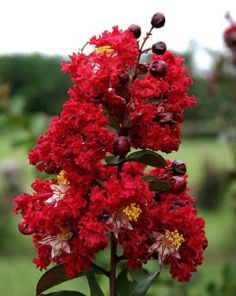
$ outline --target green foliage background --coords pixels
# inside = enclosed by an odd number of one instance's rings
[[[44,112],[50,114],[56,114],[60,112],[62,105],[67,100],[67,92],[71,84],[68,77],[60,71],[60,63],[62,59],[61,57],[49,57],[36,54],[32,55],[20,55],[4,56],[0,57],[0,83],[8,83],[10,87],[10,93],[11,97],[23,97],[25,106],[24,111],[29,112]]]

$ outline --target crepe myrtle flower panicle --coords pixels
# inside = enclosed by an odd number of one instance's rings
[[[102,267],[98,267],[100,272],[109,277],[110,289],[110,296],[116,295],[115,290],[116,265],[119,260],[126,260],[128,268],[142,268],[148,260],[156,260],[161,265],[169,265],[172,277],[182,281],[188,281],[192,274],[203,261],[203,251],[207,242],[204,230],[204,220],[198,217],[194,199],[189,193],[185,163],[180,160],[165,160],[157,151],[168,153],[179,149],[182,123],[185,109],[195,104],[195,98],[187,93],[192,80],[187,74],[182,58],[168,50],[164,42],[157,42],[150,48],[145,48],[146,42],[157,29],[164,26],[166,17],[161,13],[157,13],[152,16],[150,29],[143,37],[141,27],[133,24],[127,29],[120,29],[117,25],[98,36],[93,36],[79,52],[70,55],[70,62],[62,62],[62,71],[68,74],[73,84],[68,93],[68,99],[64,105],[61,113],[53,118],[46,132],[38,138],[37,143],[29,154],[29,161],[39,171],[47,173],[47,178],[37,178],[32,185],[32,192],[21,194],[14,199],[14,212],[22,215],[18,228],[23,235],[31,235],[37,254],[33,261],[41,269],[47,268],[50,264],[62,264],[69,278],[76,277],[95,266],[94,259],[98,253],[107,247],[111,248],[110,259],[111,265],[109,273]],[[116,252],[118,245],[122,255],[117,257]]]

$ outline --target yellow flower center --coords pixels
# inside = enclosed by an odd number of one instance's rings
[[[57,234],[56,237],[57,240],[60,241],[60,242],[69,240],[70,236],[70,233],[67,231],[62,231],[62,232]]]
[[[139,205],[134,204],[136,203],[130,203],[132,204],[124,208],[122,212],[123,212],[128,219],[129,221],[133,221],[137,222],[138,217],[139,217],[142,212],[142,211]]]
[[[185,240],[182,234],[179,234],[179,232],[177,230],[171,231],[166,230],[165,235],[165,239],[167,242],[169,244],[174,247],[176,251],[178,251],[182,244]]]
[[[95,53],[99,54],[100,53],[105,53],[112,54],[114,52],[114,48],[113,50],[112,47],[108,45],[103,45],[105,46],[101,46],[94,49]]]
[[[70,182],[65,178],[65,171],[63,170],[61,171],[60,172],[57,176],[57,179],[60,185],[61,184],[67,186],[69,186]]]

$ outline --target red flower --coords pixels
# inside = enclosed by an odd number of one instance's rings
[[[158,256],[160,262],[166,264],[170,264],[170,271],[171,275],[181,281],[188,281],[193,271],[196,271],[196,266],[201,264],[203,260],[203,252],[205,244],[204,220],[198,217],[195,209],[179,197],[179,198],[183,203],[175,207],[173,205],[174,196],[169,200],[162,200],[149,212],[153,219],[153,225],[159,225],[157,229],[153,228],[153,242],[148,251]],[[155,236],[156,231],[162,235],[162,238]]]

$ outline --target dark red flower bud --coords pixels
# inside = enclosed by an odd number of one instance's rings
[[[186,187],[186,181],[184,177],[177,176],[173,176],[170,180],[171,193],[172,192],[178,194],[184,191]]]
[[[125,155],[130,151],[130,143],[128,139],[126,137],[122,136],[116,139],[115,140],[113,146],[113,151],[114,155],[118,155],[122,158],[126,156]]]
[[[160,41],[161,42],[158,42],[152,45],[152,52],[159,55],[163,55],[166,51],[166,45],[165,43]]]
[[[44,164],[45,168],[44,166],[44,171],[48,174],[57,174],[59,173],[61,169],[56,166],[55,165],[54,163],[50,162],[45,162]]]
[[[129,75],[125,72],[124,72],[120,74],[119,77],[119,83],[125,85],[123,84],[127,84],[129,81]]]
[[[141,36],[141,30],[140,26],[133,24],[131,24],[128,29],[132,32],[134,37],[137,39]]]
[[[161,13],[158,13],[154,14],[151,20],[151,25],[155,28],[159,28],[164,26],[165,22],[165,16]]]
[[[166,75],[167,71],[167,66],[166,62],[165,62],[161,60],[159,61],[153,62],[150,67],[149,70],[151,74],[155,77],[162,77]]]
[[[18,225],[18,229],[21,233],[25,235],[29,235],[33,234],[34,231],[29,227],[28,222],[27,224],[24,218],[22,218],[19,223]]]
[[[236,24],[231,25],[226,31],[225,29],[224,35],[224,39],[227,46],[232,49],[235,48],[236,48]]]
[[[171,167],[174,175],[178,175],[181,176],[185,174],[186,172],[186,166],[184,162],[180,160],[174,160],[172,163]]]

